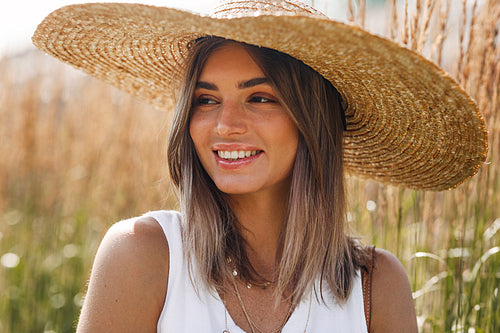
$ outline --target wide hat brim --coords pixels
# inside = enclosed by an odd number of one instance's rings
[[[487,134],[484,121],[475,104],[459,85],[437,66],[419,55],[386,39],[371,34],[356,27],[327,19],[294,15],[256,15],[252,17],[215,18],[174,9],[134,4],[77,4],[64,7],[50,14],[38,27],[33,37],[34,45],[65,62],[159,107],[170,107],[175,99],[180,75],[189,43],[198,37],[213,35],[279,50],[301,60],[326,78],[338,89],[344,101],[347,126],[345,133],[345,167],[349,173],[387,183],[416,189],[439,190],[453,188],[475,174],[486,159],[487,145]]]

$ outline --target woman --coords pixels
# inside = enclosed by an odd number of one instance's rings
[[[180,11],[133,5],[84,5],[63,9],[46,19],[35,35],[35,43],[46,51],[156,104],[165,97],[156,90],[171,79],[176,87],[179,74],[173,67],[176,62],[183,70],[168,150],[171,179],[178,189],[181,213],[160,211],[115,224],[106,235],[97,253],[87,295],[78,326],[79,332],[175,331],[198,332],[416,332],[416,320],[408,279],[399,261],[387,251],[363,247],[349,234],[345,224],[344,168],[384,182],[424,189],[451,188],[474,174],[484,159],[486,136],[482,119],[468,96],[435,66],[416,55],[389,42],[325,18],[311,8],[297,2],[227,1],[216,9],[212,18],[204,18]],[[332,48],[317,42],[323,39],[339,38]],[[388,66],[384,75],[375,70],[375,66]],[[377,56],[387,58],[385,64],[375,65]],[[391,57],[389,53],[377,52],[384,48],[398,53]],[[469,136],[460,135],[463,123]],[[135,22],[131,29],[124,22]],[[355,53],[355,62],[347,61]]]

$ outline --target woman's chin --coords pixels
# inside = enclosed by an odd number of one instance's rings
[[[217,186],[220,191],[228,195],[241,195],[254,193],[257,191],[254,189],[252,189],[247,186],[243,186],[239,185],[238,186],[226,185],[220,185],[222,186]]]

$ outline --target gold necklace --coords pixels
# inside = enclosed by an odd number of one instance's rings
[[[305,327],[303,333],[306,333],[307,330],[310,317],[312,302],[312,294],[309,301],[309,306],[307,318]],[[230,333],[227,323],[227,310],[225,302],[222,303],[224,303],[225,315],[225,329],[221,332],[224,333]],[[250,327],[252,331],[252,333],[254,332],[253,327]],[[284,325],[280,328],[282,329],[284,326]],[[242,302],[242,300],[240,304],[241,306]],[[245,315],[247,315],[246,313],[245,311]]]
[[[266,289],[274,283],[274,281],[266,281],[262,283],[259,283],[254,281],[246,280],[246,285],[248,289],[250,289],[254,286],[256,286],[264,290]],[[238,275],[238,273],[235,266],[233,264],[232,270],[233,277]],[[229,265],[231,265],[232,263],[231,257],[230,259],[229,256],[226,260]]]
[[[259,328],[254,321],[253,321],[248,313],[243,301],[235,280],[233,274],[232,281],[233,285],[238,299],[241,307],[248,322],[252,331],[253,332],[254,332],[254,328],[260,333],[264,333],[264,331]],[[290,305],[289,309],[287,313],[278,327],[270,332],[268,333],[276,333],[281,332],[282,328],[284,327],[292,312],[293,306],[293,302],[291,302]]]

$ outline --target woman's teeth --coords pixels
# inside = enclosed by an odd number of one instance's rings
[[[219,157],[225,159],[233,161],[239,159],[255,155],[257,154],[257,150],[247,151],[240,150],[238,151],[224,151],[218,150],[220,151],[217,151]]]

